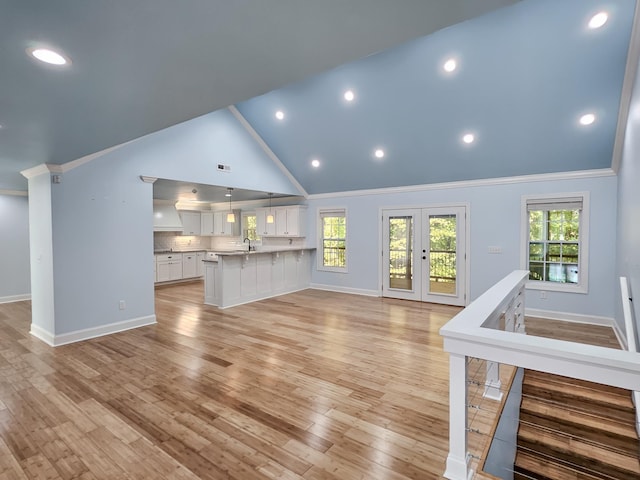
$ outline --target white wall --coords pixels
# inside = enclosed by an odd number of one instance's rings
[[[633,304],[637,326],[640,330],[640,308],[638,304],[640,300],[640,75],[636,75],[626,132],[622,161],[618,174],[617,256],[617,276],[627,276],[631,291],[636,300]],[[624,320],[621,308],[621,299],[616,277],[616,319],[622,331],[624,331]]]
[[[152,185],[139,180],[141,175],[289,194],[299,193],[286,177],[258,146],[229,111],[222,110],[141,138],[62,174],[62,183],[49,185],[51,190],[54,272],[55,326],[49,334],[56,336],[122,322],[131,322],[152,317],[154,309]],[[232,168],[231,174],[217,171],[216,163],[230,164]],[[125,300],[126,308],[119,310],[120,300]],[[40,186],[45,197],[44,186]]]
[[[31,290],[30,285],[29,235],[29,211],[28,198],[24,196],[0,195],[0,302],[26,299],[30,297]]]
[[[402,193],[375,194],[359,196],[341,196],[330,198],[309,198],[309,211],[310,243],[316,238],[318,208],[331,207],[347,207],[348,220],[348,274],[313,270],[312,284],[329,286],[347,291],[377,292],[380,288],[380,208],[386,207],[425,206],[446,203],[470,203],[470,296],[473,300],[510,272],[520,268],[520,247],[521,195],[589,191],[591,203],[590,221],[591,225],[589,264],[589,294],[547,292],[548,298],[541,301],[538,291],[527,292],[527,307],[555,312],[564,312],[609,317],[614,317],[614,281],[615,263],[612,252],[615,245],[616,177],[606,177],[534,182],[460,188],[435,189]],[[501,246],[503,254],[488,254],[488,246]]]

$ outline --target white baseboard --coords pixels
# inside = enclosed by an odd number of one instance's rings
[[[106,325],[79,330],[59,335],[55,335],[37,326],[32,324],[30,333],[51,346],[55,347],[103,336],[157,323],[155,314],[150,316],[141,317],[114,323]]]
[[[10,296],[0,297],[0,304],[7,303],[17,302],[22,301],[31,300],[31,294],[24,294],[20,295],[16,295]]]
[[[311,283],[310,288],[319,290],[359,295],[368,296],[379,297],[380,295],[377,290],[359,289],[347,287],[342,287],[333,285],[329,285],[317,284]]]
[[[563,312],[549,311],[545,310],[525,308],[525,316],[547,319],[601,326],[611,327],[614,331],[614,332],[622,348],[626,349],[626,340],[614,318],[608,317],[588,315]]]
[[[606,317],[580,314],[543,310],[539,309],[525,308],[525,315],[527,316],[555,320],[604,326],[613,327],[615,323],[614,319],[610,317]]]
[[[616,336],[623,350],[628,350],[628,347],[627,338],[620,328],[618,323],[614,322],[613,328]]]

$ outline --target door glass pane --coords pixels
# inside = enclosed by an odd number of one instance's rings
[[[413,259],[413,216],[407,216],[405,217],[389,217],[389,244],[388,248],[389,254],[389,288],[411,290],[413,287],[413,275],[412,271]]]
[[[449,215],[429,215],[429,293],[446,294],[456,295],[456,256],[457,244],[456,231],[457,223],[455,214]]]

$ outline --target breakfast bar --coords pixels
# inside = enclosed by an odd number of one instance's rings
[[[312,248],[281,249],[263,249],[256,251],[242,251],[218,252],[216,257],[210,257],[204,260],[204,284],[205,290],[204,303],[222,308],[226,308],[308,288],[310,283]]]

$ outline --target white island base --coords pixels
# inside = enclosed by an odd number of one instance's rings
[[[205,289],[205,296],[204,303],[222,308],[226,308],[308,288],[310,284],[311,268],[310,254],[313,249],[306,248],[302,249],[269,251],[231,252],[218,253],[218,260],[204,260],[205,273],[204,277]]]

